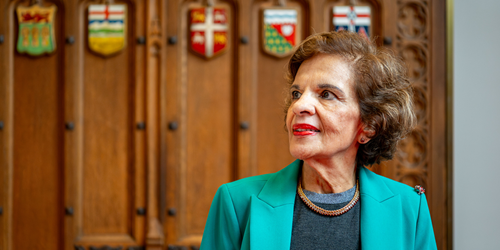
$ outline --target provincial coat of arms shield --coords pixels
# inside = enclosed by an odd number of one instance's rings
[[[370,29],[371,25],[371,12],[370,7],[366,6],[335,6],[333,9],[333,24],[336,31],[342,30],[346,30],[358,33],[364,37],[369,39],[371,33]]]
[[[56,48],[56,44],[54,32],[54,21],[57,8],[55,5],[47,7],[42,7],[38,5],[34,5],[29,7],[20,6],[16,8],[17,15],[19,23],[19,33],[17,47],[17,51],[20,53],[26,53],[33,56],[52,53]]]
[[[207,58],[211,58],[223,52],[227,47],[228,40],[227,35],[227,29],[228,31],[227,23],[228,23],[226,10],[223,8],[205,7],[207,8],[198,8],[190,10],[190,43],[192,51]]]
[[[263,14],[264,19],[263,26],[263,50],[269,54],[278,57],[285,57],[292,53],[293,48],[297,43],[298,32],[297,27],[297,9],[264,9]]]
[[[127,30],[126,19],[126,14],[127,6],[120,4],[113,4],[111,5],[89,5],[88,12],[88,41],[90,50],[102,55],[107,56],[121,51],[126,45],[126,34]]]

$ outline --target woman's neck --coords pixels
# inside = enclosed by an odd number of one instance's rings
[[[302,168],[302,172],[301,176],[302,180],[302,188],[317,193],[339,193],[351,189],[356,183],[356,170],[355,161],[343,164],[334,164],[331,162],[324,162],[309,160],[305,160]]]

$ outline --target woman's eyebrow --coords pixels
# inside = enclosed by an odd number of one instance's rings
[[[291,85],[290,88],[290,90],[295,89],[295,90],[299,90],[300,89],[299,86],[294,84],[295,85]]]
[[[325,83],[321,83],[323,84],[318,84],[318,88],[323,89],[332,89],[337,90],[343,94],[345,94],[343,90],[336,86],[331,84]]]

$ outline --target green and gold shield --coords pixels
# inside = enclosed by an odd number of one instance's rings
[[[56,50],[56,45],[54,31],[54,20],[57,7],[53,5],[49,7],[42,7],[38,5],[34,5],[30,7],[19,6],[16,10],[19,23],[19,33],[17,45],[17,51],[20,53],[26,53],[30,55],[35,56],[52,53]]]

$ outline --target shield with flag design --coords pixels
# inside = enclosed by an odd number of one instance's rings
[[[96,53],[106,56],[119,52],[126,46],[126,5],[118,4],[114,4],[112,5],[90,5],[88,11],[88,38],[89,48]]]
[[[366,6],[335,6],[333,9],[333,23],[335,31],[344,30],[348,30],[352,32],[356,32],[365,37],[369,39],[371,33],[370,29],[371,25],[371,12],[370,7]]]
[[[290,54],[297,42],[298,33],[297,28],[297,10],[293,9],[264,9],[263,14],[264,19],[263,26],[263,48],[266,53],[279,57],[284,57]]]
[[[16,10],[19,23],[19,33],[17,47],[17,51],[20,53],[26,53],[33,56],[51,53],[56,50],[56,44],[54,32],[54,21],[57,8],[55,5],[48,7],[42,7],[38,5],[34,5],[30,7],[19,6]]]
[[[228,24],[226,9],[220,8],[206,7],[208,8],[202,8],[192,9],[190,12],[190,41],[191,47],[194,52],[207,58],[210,58],[223,52],[227,47],[228,40],[227,27],[227,22]]]

